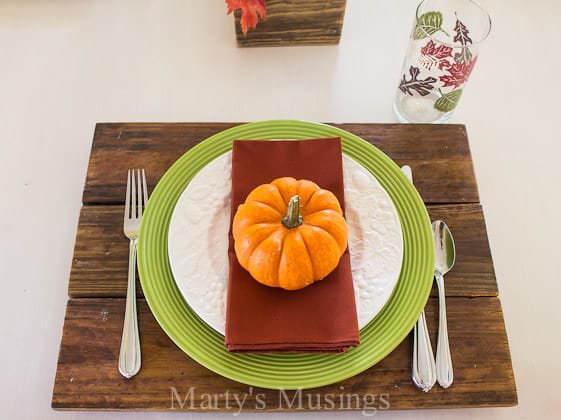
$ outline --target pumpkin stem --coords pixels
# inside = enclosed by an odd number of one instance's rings
[[[289,229],[295,228],[301,225],[303,221],[303,218],[300,213],[300,195],[295,195],[289,200],[287,212],[285,216],[282,220],[282,224]]]

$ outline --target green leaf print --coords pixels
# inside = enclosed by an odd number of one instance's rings
[[[412,37],[416,40],[422,39],[439,31],[443,32],[448,36],[450,35],[442,29],[443,18],[441,12],[435,11],[431,12],[428,12],[420,16],[418,20]]]
[[[442,112],[449,112],[453,110],[457,105],[462,94],[462,89],[457,89],[441,96],[434,104],[434,108]]]

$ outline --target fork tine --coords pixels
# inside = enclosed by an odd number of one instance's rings
[[[142,169],[143,188],[143,212],[147,204],[148,200],[147,183],[144,169]]]
[[[141,217],[143,212],[143,198],[142,187],[141,170],[137,168],[137,179],[138,183],[137,188],[137,217]]]
[[[133,168],[131,175],[131,209],[130,218],[133,219],[137,217],[137,205],[136,190],[136,186],[134,170]]]
[[[129,217],[130,213],[130,202],[131,178],[131,173],[130,168],[127,173],[127,185],[126,192],[125,207],[125,211],[124,216],[126,220]]]

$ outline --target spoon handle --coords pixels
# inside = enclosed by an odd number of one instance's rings
[[[443,388],[447,388],[453,383],[453,370],[450,350],[449,345],[446,313],[445,292],[443,275],[439,272],[435,270],[435,277],[439,293],[439,327],[436,360],[436,373],[438,382]]]
[[[436,372],[435,361],[426,322],[425,311],[423,310],[417,322],[414,327],[413,334],[413,349],[412,372],[412,378],[413,382],[417,388],[425,392],[430,391],[436,382]]]

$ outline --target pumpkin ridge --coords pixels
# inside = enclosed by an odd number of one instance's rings
[[[301,201],[300,206],[301,204],[301,213],[304,217],[309,214],[308,213],[306,208],[307,206],[319,190],[320,189],[318,189],[308,196],[306,201],[305,202]],[[314,213],[309,213],[312,214]]]
[[[279,193],[282,198],[285,205],[289,202],[291,197],[299,193],[300,186],[301,182],[293,177],[282,177],[274,180],[270,183],[278,189]]]
[[[309,221],[317,216],[317,217],[321,217],[322,213],[326,213],[327,217],[331,217],[333,218],[338,216],[340,219],[346,223],[344,216],[339,212],[335,210],[331,209],[326,209],[324,210],[319,210],[315,212],[308,214],[304,219],[303,224],[319,229],[325,232],[334,239],[338,244],[337,236],[334,231],[329,229],[324,225],[311,222]],[[342,249],[346,249],[348,242],[348,235],[345,247]],[[347,236],[348,234],[348,228],[347,230]]]
[[[307,217],[311,217],[317,214],[326,212],[330,214],[333,213],[342,217],[344,216],[341,213],[334,209],[328,208],[330,209],[323,209],[315,211],[311,213],[306,214]]]
[[[308,226],[313,227],[313,228],[321,230],[328,234],[330,236],[334,236],[331,233],[331,232],[324,228],[324,227],[309,223],[303,222]]]
[[[314,265],[309,248],[309,246],[305,239],[304,235],[302,235],[300,231],[298,233],[302,239],[302,242],[306,251],[307,259],[309,259],[311,263],[312,271],[315,280],[316,277],[317,278],[319,279],[315,281],[319,281],[323,279],[318,277],[316,274],[315,266]],[[314,282],[313,280],[312,283]]]
[[[269,286],[278,287],[279,283],[278,271],[275,279],[266,279],[262,278],[256,273],[252,271],[252,267],[253,263],[252,259],[255,258],[256,252],[261,246],[265,242],[272,236],[278,232],[285,230],[279,227],[274,229],[270,234],[257,244],[253,249],[248,260],[247,269],[253,277],[261,283]],[[279,235],[280,243],[280,250],[278,253],[280,259],[282,255],[282,251],[284,247],[286,236],[282,231]]]
[[[314,266],[311,259],[309,250],[304,238],[299,229],[291,229],[286,232],[283,238],[282,254],[279,266],[279,286],[287,290],[298,290],[309,285],[315,281],[314,276]],[[290,261],[299,261],[298,265],[300,269],[296,272],[290,269]],[[294,245],[296,242],[300,245],[296,254],[294,252]],[[304,275],[305,267],[310,267],[309,275]],[[287,248],[292,248],[291,253]]]
[[[340,249],[340,248],[337,241],[334,237],[332,233],[323,227],[321,226],[315,225],[310,223],[306,223],[306,225],[322,231],[326,233],[337,245],[338,248]],[[341,250],[341,255],[343,252],[343,250]],[[307,243],[306,246],[307,248]]]
[[[312,261],[312,268],[313,274],[315,279],[317,279],[316,281],[322,280],[325,276],[320,275],[320,273],[316,267],[316,263],[315,265]],[[309,250],[309,244],[308,244],[306,235],[302,234],[302,232],[300,232],[301,238],[302,236],[302,241],[304,244],[306,248],[308,255],[310,258],[310,260],[312,260],[311,255],[312,255]],[[315,226],[313,225],[307,224],[305,225],[301,225],[305,228],[308,228],[319,229],[327,233],[328,236],[333,240],[334,240],[329,233],[324,229]]]
[[[286,232],[283,232],[282,236],[281,234],[280,236],[281,242],[281,246],[279,252],[279,262],[282,258],[282,257],[284,250],[286,239]],[[280,285],[280,275],[278,275],[276,281],[277,285]],[[285,228],[281,226],[281,227],[273,232],[273,233],[278,231],[279,230],[286,230],[286,228]],[[277,268],[277,274],[278,272],[278,266]]]
[[[270,209],[279,214],[279,217],[283,218],[283,215],[277,208],[270,205],[270,204],[260,200],[255,199],[251,202],[257,203],[269,208]]]
[[[309,250],[308,245],[304,237],[299,230],[295,233],[298,234],[302,240],[302,242],[304,245],[304,246],[306,253],[307,258],[311,260],[311,255]],[[312,267],[313,269],[313,265],[312,263]]]
[[[301,200],[300,204],[302,209],[304,209],[306,205],[310,202],[312,198],[320,189],[320,187],[316,184],[311,181],[310,182],[317,188],[310,194],[305,194],[305,191],[301,191],[305,188],[301,185],[298,191],[298,195],[300,195],[301,199]],[[311,187],[309,184],[307,187]]]
[[[278,212],[284,215],[284,210],[286,203],[282,194],[278,186],[274,184],[264,184],[255,188],[247,197],[245,202],[257,202],[262,203],[267,205]],[[277,200],[270,201],[269,196],[271,194],[275,196]],[[268,191],[267,188],[271,188]],[[267,202],[263,201],[266,200]]]
[[[337,198],[331,191],[319,188],[311,195],[305,205],[316,207],[320,209],[314,211],[308,214],[315,213],[319,211],[332,210],[342,215],[343,211],[341,206]]]
[[[277,230],[274,223],[260,223],[248,226],[233,236],[235,242],[234,246],[236,254],[241,265],[245,268],[247,268],[248,261],[255,250],[268,236]],[[268,229],[272,226],[273,228],[257,243],[252,242],[247,239],[255,234],[253,231],[257,228],[260,230]],[[250,244],[250,246],[245,246],[246,244]],[[247,257],[245,259],[242,255]]]
[[[275,187],[278,194],[283,204],[283,209],[281,210],[285,210],[284,209],[287,205],[286,201],[280,187],[277,185],[273,183],[270,185],[273,185]],[[279,209],[275,208],[275,210],[279,211],[279,212],[281,215],[281,217],[284,217],[284,212]]]
[[[247,235],[246,234],[246,230],[254,226],[258,226],[260,227],[264,225],[269,225],[273,226],[276,224],[272,223],[257,223],[249,226],[241,232],[240,237]],[[251,253],[263,243],[267,238],[269,236],[276,232],[279,229],[277,228],[268,233],[270,234],[266,236],[258,242],[255,245],[252,249]]]

